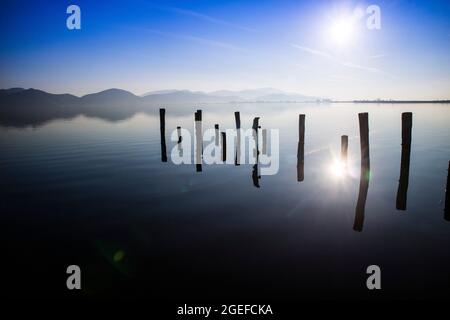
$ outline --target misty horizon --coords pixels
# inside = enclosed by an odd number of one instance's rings
[[[366,98],[362,98],[330,99],[329,97],[321,96],[311,96],[305,95],[299,92],[288,92],[271,87],[235,90],[225,89],[210,91],[182,89],[171,89],[151,90],[140,94],[121,88],[108,88],[94,92],[89,92],[79,95],[69,92],[51,92],[38,88],[9,87],[11,88],[0,88],[0,91],[10,91],[15,93],[20,91],[29,90],[39,91],[54,95],[70,95],[79,98],[95,94],[111,92],[112,91],[120,91],[128,93],[141,98],[152,95],[169,95],[175,93],[186,93],[199,94],[227,98],[238,98],[243,99],[237,101],[231,100],[228,102],[257,102],[259,97],[272,94],[296,95],[311,99],[304,102],[311,102],[317,100],[333,102],[348,101],[393,101],[418,102],[423,101],[427,102],[434,101],[450,101],[450,98],[430,99],[407,99],[403,98],[395,99],[388,97],[380,97],[372,99]],[[238,95],[244,93],[249,93],[255,91],[254,98],[245,98]],[[292,100],[286,100],[284,101],[302,102],[303,101]],[[284,100],[272,100],[275,102],[279,102]],[[263,90],[270,91],[266,93],[262,93]],[[258,95],[255,93],[259,91],[262,92]]]

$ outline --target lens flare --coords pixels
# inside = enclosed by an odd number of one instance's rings
[[[343,45],[349,43],[354,37],[354,26],[353,19],[349,17],[341,17],[335,21],[331,26],[330,31],[330,37],[335,43],[339,45]]]
[[[329,169],[331,174],[335,177],[338,178],[340,178],[346,175],[347,171],[347,170],[346,166],[344,162],[339,160],[334,160]]]

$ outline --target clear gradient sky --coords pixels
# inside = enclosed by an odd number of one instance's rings
[[[393,0],[389,1],[284,1],[245,0],[219,1],[89,1],[83,0],[17,1],[2,4],[0,16],[1,39],[0,62],[0,87],[32,87],[55,93],[70,93],[81,95],[110,88],[120,88],[139,94],[154,90],[169,89],[183,89],[209,91],[224,89],[238,90],[262,87],[272,87],[292,92],[337,99],[450,99],[450,1]],[[352,16],[356,9],[363,13],[371,3],[381,8],[381,30],[368,30],[365,25],[366,16],[355,22],[349,35],[342,44],[330,29],[338,21]],[[67,30],[66,25],[66,7],[75,3],[81,7],[81,30]]]

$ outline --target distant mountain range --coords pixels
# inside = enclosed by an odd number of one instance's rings
[[[242,90],[238,91],[224,90],[210,92],[208,93],[199,91],[177,90],[166,90],[149,92],[143,95],[142,96],[153,101],[172,102],[194,101],[197,102],[273,102],[314,102],[318,100],[323,100],[322,98],[287,92],[272,88],[260,88],[258,89]]]
[[[203,92],[183,90],[171,90],[155,91],[139,96],[127,91],[119,89],[111,89],[79,97],[69,94],[53,94],[34,89],[12,88],[8,89],[0,89],[0,125],[17,127],[28,126],[37,126],[55,119],[67,119],[82,115],[99,118],[110,121],[117,121],[126,119],[139,112],[154,113],[161,106],[171,106],[171,112],[181,114],[192,111],[192,107],[200,107],[204,103],[222,103],[235,102],[239,103],[264,102],[331,102],[330,100],[293,93],[284,92],[280,90],[270,88],[236,91],[224,90],[207,93]],[[450,103],[450,100],[423,101],[378,100],[361,100],[357,101],[335,101],[333,102],[382,103]],[[261,110],[265,107],[272,108],[270,104],[261,105]]]
[[[0,124],[11,126],[17,126],[38,125],[57,118],[72,118],[79,115],[83,115],[115,121],[125,119],[138,112],[147,112],[157,107],[171,104],[188,107],[197,106],[202,103],[255,102],[307,102],[324,101],[315,97],[311,97],[298,94],[293,94],[270,88],[238,91],[218,91],[207,93],[203,92],[183,90],[167,90],[150,92],[142,96],[138,96],[130,92],[119,89],[111,89],[79,97],[69,94],[52,94],[38,89],[11,88],[9,89],[0,89]]]
[[[155,91],[139,96],[127,91],[119,89],[110,89],[96,93],[86,95],[79,97],[69,94],[53,94],[43,91],[34,89],[12,88],[10,89],[0,89],[0,105],[29,105],[51,106],[58,105],[62,107],[112,106],[122,106],[131,105],[135,106],[177,103],[216,103],[239,102],[310,102],[321,100],[320,98],[285,92],[270,88],[264,88],[251,90],[235,91],[224,90],[207,93],[206,92],[182,90],[171,90]]]

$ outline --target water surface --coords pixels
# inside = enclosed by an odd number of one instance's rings
[[[66,119],[54,119],[33,126],[0,126],[1,217],[6,246],[7,293],[16,295],[33,294],[38,289],[51,296],[65,295],[65,268],[71,264],[79,264],[83,272],[83,296],[95,297],[110,296],[130,297],[143,296],[172,299],[256,298],[260,297],[285,299],[367,297],[424,298],[449,296],[450,290],[450,222],[444,219],[445,186],[450,153],[450,106],[441,104],[224,104],[193,106],[166,106],[166,137],[168,154],[176,144],[170,140],[170,134],[178,125],[193,132],[195,110],[203,109],[203,128],[213,128],[217,122],[222,129],[235,127],[234,111],[240,111],[242,128],[250,128],[254,117],[259,116],[261,128],[280,130],[280,168],[277,175],[261,177],[258,189],[252,182],[252,164],[203,166],[202,172],[196,172],[195,165],[176,165],[171,162],[161,163],[159,112],[157,107],[144,113],[131,114],[117,121],[80,115]],[[358,112],[369,112],[371,178],[369,184],[362,231],[353,229],[360,179],[360,150]],[[396,210],[396,201],[400,172],[401,146],[401,112],[413,112],[412,142],[406,210]],[[297,182],[298,116],[301,112],[306,115],[304,181]],[[367,265],[378,264],[382,271],[382,293],[369,292],[365,286]],[[349,135],[348,171],[343,173],[335,167],[340,154],[340,135]],[[29,277],[35,279],[35,286],[29,287]]]

